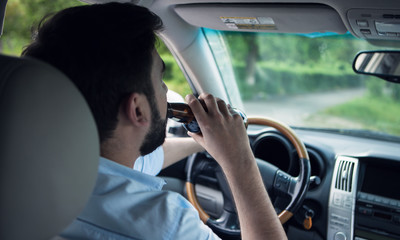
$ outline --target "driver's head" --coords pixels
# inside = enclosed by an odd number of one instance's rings
[[[130,4],[108,3],[109,4],[89,5],[70,8],[61,11],[50,18],[42,21],[32,43],[23,51],[23,55],[32,56],[49,63],[61,70],[76,84],[86,99],[96,120],[101,142],[112,137],[118,121],[118,110],[131,93],[138,93],[146,95],[152,110],[152,129],[148,134],[141,149],[143,155],[156,147],[148,145],[159,145],[164,141],[163,136],[165,129],[165,115],[160,113],[158,105],[162,102],[155,94],[166,94],[155,91],[152,79],[153,64],[156,58],[158,66],[161,60],[155,49],[156,37],[155,33],[162,30],[163,25],[160,18],[145,8]]]

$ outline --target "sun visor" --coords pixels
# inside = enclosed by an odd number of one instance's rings
[[[232,31],[269,32],[301,33],[326,32],[346,33],[347,31],[338,13],[333,9],[325,5],[317,4],[223,4],[188,4],[186,5],[177,5],[175,8],[176,13],[183,19],[190,24],[196,26],[219,30]]]
[[[145,7],[149,7],[153,2],[153,0],[79,0],[79,1],[91,4],[103,4],[112,2],[129,3],[136,5],[142,6]]]

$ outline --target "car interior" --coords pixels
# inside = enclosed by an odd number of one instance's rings
[[[171,53],[194,95],[208,92],[244,111],[248,120],[248,137],[265,185],[289,239],[357,239],[400,239],[400,89],[400,0],[250,0],[118,0],[147,7],[162,18],[165,28],[158,36]],[[99,153],[99,142],[93,117],[83,98],[67,77],[49,65],[33,59],[2,55],[0,59],[1,211],[1,239],[51,239],[61,232],[82,210],[95,182]],[[167,181],[164,190],[181,193],[195,206],[204,222],[223,239],[240,239],[240,226],[231,194],[220,167],[206,151],[192,155],[165,169],[158,175]],[[356,98],[364,99],[366,107],[373,107],[377,98],[384,98],[384,105],[378,105],[379,113],[365,110],[358,123],[354,119],[356,110],[339,111],[335,106],[347,103],[357,103]],[[187,137],[182,125],[171,122],[168,126],[168,137]],[[306,54],[319,59],[305,70],[297,71],[297,67],[307,65],[302,59]],[[331,60],[336,49],[344,49],[339,57],[346,60],[346,65],[336,65]],[[4,19],[7,0],[0,3],[0,21]],[[88,4],[103,4],[110,0],[81,0]],[[303,93],[310,91],[313,95],[311,99]],[[314,48],[302,47],[305,42]],[[388,122],[380,122],[387,115]],[[392,101],[382,96],[392,96]],[[328,80],[323,79],[325,75],[331,76]],[[278,43],[282,45],[276,54]],[[278,68],[284,73],[276,74]],[[323,70],[314,70],[323,65]],[[330,99],[335,95],[335,104]],[[240,54],[246,48],[247,54]],[[252,55],[252,49],[259,52]],[[313,55],[317,48],[318,56]],[[297,115],[303,119],[298,122]]]

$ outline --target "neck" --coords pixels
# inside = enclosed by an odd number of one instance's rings
[[[129,143],[129,141],[125,141],[118,139],[113,138],[107,140],[101,144],[101,156],[108,159],[130,168],[134,168],[133,167],[136,160],[140,155],[139,148],[134,146],[133,144],[129,146],[127,143]]]

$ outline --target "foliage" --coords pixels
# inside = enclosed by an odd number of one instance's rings
[[[353,38],[350,34],[326,36],[322,38],[291,34],[267,33],[262,34],[248,33],[224,32],[223,36],[229,47],[235,73],[243,100],[267,99],[271,96],[278,95],[288,95],[360,87],[366,86],[371,95],[379,97],[385,95],[389,96],[393,99],[400,100],[400,85],[386,84],[381,80],[365,81],[372,78],[356,75],[352,69],[352,61],[357,52],[363,50],[371,50],[377,48],[364,41]],[[249,43],[257,44],[258,54],[251,53],[253,48]],[[248,68],[255,59],[256,67]]]
[[[166,70],[164,74],[163,81],[165,82],[169,89],[178,93],[183,97],[187,95],[187,94],[191,94],[192,92],[188,83],[181,70],[173,57],[167,49],[167,51],[160,49],[162,50],[158,50],[160,54],[160,55],[164,62],[166,67]],[[165,45],[162,44],[158,49],[162,48],[162,47],[166,49]]]
[[[84,3],[74,0],[31,0],[27,1],[21,0],[8,1],[7,5],[3,35],[0,41],[3,50],[0,46],[0,52],[12,55],[20,55],[23,47],[30,43],[31,37],[31,33],[33,29],[36,29],[41,20],[46,16],[65,8],[80,5],[84,5]]]
[[[290,65],[283,63],[276,63],[272,62],[258,62],[257,66],[257,70],[255,74],[255,84],[250,85],[243,81],[239,81],[239,85],[241,89],[242,99],[265,99],[271,96],[280,95],[288,95],[322,91],[328,91],[347,88],[353,88],[362,86],[363,82],[351,71],[340,71],[336,70],[341,66],[336,67],[330,66],[303,66],[299,64]],[[240,79],[244,78],[245,70],[243,66],[236,66],[235,69],[236,76]]]
[[[74,6],[84,5],[85,3],[75,0],[31,0],[27,1],[19,0],[8,1],[3,37],[0,40],[0,52],[11,55],[19,56],[23,49],[23,47],[29,44],[31,40],[31,32],[36,29],[42,19],[62,9]],[[169,88],[170,89],[179,93],[184,96],[192,92],[179,67],[169,51],[161,41],[157,48],[166,65],[166,70],[164,80]]]
[[[272,96],[290,96],[315,92],[325,92],[343,89],[356,88],[367,88],[366,95],[312,114],[305,117],[303,125],[345,128],[361,128],[384,132],[400,136],[400,84],[389,83],[375,77],[355,74],[352,69],[352,61],[357,52],[363,50],[375,50],[375,46],[370,45],[364,41],[353,38],[349,35],[341,36],[332,36],[321,38],[310,38],[298,35],[282,34],[264,34],[223,32],[223,37],[228,44],[239,88],[243,99],[267,101]],[[258,44],[259,55],[250,54],[251,48],[245,44],[249,42],[248,37]],[[256,67],[252,69],[248,67],[251,56],[256,58]],[[253,76],[254,81],[249,81],[249,75]]]
[[[400,101],[400,84],[395,84],[383,81],[379,79],[373,77],[369,77],[366,83],[367,88],[370,95],[370,96],[378,98],[384,98],[385,96],[390,98],[396,101]]]
[[[365,125],[364,127],[368,129],[373,130],[390,133],[394,135],[400,135],[400,110],[399,103],[395,100],[389,97],[379,96],[367,95],[363,97],[355,99],[351,101],[325,110],[324,112],[329,115],[338,116],[359,122]]]

